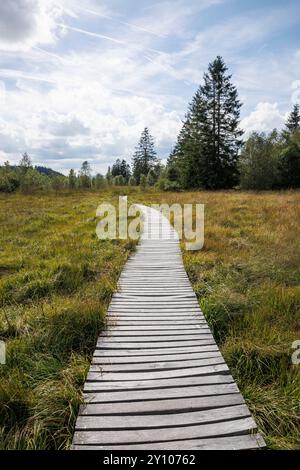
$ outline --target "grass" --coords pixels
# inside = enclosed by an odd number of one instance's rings
[[[184,263],[203,311],[225,358],[269,447],[276,449],[300,449],[300,365],[293,365],[291,359],[293,342],[300,339],[300,232],[299,228],[300,212],[300,192],[243,193],[239,192],[195,192],[191,193],[150,194],[141,199],[145,201],[173,203],[205,203],[205,244],[203,249],[197,252],[185,251],[182,243]]]
[[[99,194],[87,192],[41,196],[10,195],[0,197],[0,222],[3,227],[0,245],[0,338],[6,341],[8,353],[7,366],[0,366],[0,420],[1,426],[0,447],[12,449],[68,449],[81,396],[82,387],[98,333],[104,324],[106,310],[121,270],[134,244],[124,241],[99,241],[95,235],[95,209],[102,200],[116,202],[118,193],[124,194],[123,187]],[[300,366],[292,365],[292,342],[300,339],[300,306],[299,192],[257,193],[235,192],[196,192],[174,193],[141,192],[134,189],[127,190],[130,202],[157,203],[205,203],[205,246],[200,252],[186,252],[182,243],[184,263],[200,303],[216,339],[269,447],[276,449],[300,449]]]
[[[7,364],[0,366],[0,449],[61,449],[69,447],[78,408],[82,400],[81,392],[99,331],[104,326],[106,309],[117,282],[119,274],[134,244],[124,241],[98,241],[95,232],[96,222],[95,213],[97,205],[103,200],[107,200],[106,194],[67,194],[44,196],[37,195],[33,196],[16,195],[0,196],[0,221],[2,229],[0,247],[0,339],[5,340],[7,349]],[[111,193],[108,197],[114,201],[114,197]]]

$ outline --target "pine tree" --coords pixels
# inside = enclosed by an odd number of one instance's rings
[[[159,162],[154,146],[154,140],[149,131],[147,126],[142,133],[138,144],[135,152],[133,156],[133,173],[138,185],[140,181],[141,175],[148,175],[149,171],[157,166]]]
[[[287,132],[290,134],[294,132],[300,128],[300,108],[299,104],[295,104],[292,111],[291,112],[286,123]]]
[[[76,175],[74,169],[70,169],[70,171],[68,177],[68,181],[69,187],[70,189],[74,189],[76,186]]]
[[[238,174],[237,165],[239,150],[242,144],[241,137],[243,133],[239,128],[240,104],[235,86],[231,82],[231,75],[227,74],[227,68],[222,58],[218,56],[208,67],[208,72],[204,74],[204,83],[199,88],[190,104],[186,118],[169,163],[176,163],[179,167],[183,187],[204,187],[208,189],[230,188],[238,182]]]
[[[281,188],[300,188],[300,146],[295,143],[296,142],[292,142],[289,146],[283,153],[281,157],[280,166],[279,165],[281,180]]]
[[[106,179],[108,184],[111,184],[112,180],[111,168],[109,165],[108,168],[106,175]]]
[[[91,169],[90,165],[88,161],[84,161],[82,164],[79,174],[80,178],[80,185],[85,188],[90,188],[91,186]]]
[[[32,161],[26,151],[22,156],[21,161],[20,159],[19,165],[21,172],[22,175],[24,175],[28,170],[32,168]]]
[[[131,175],[130,166],[126,161],[127,160],[120,160],[119,157],[113,165],[111,170],[111,174],[113,177],[121,175],[125,180],[126,184],[127,183]]]

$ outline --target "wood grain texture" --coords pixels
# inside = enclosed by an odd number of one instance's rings
[[[118,450],[151,449],[189,450],[198,449],[252,449],[264,447],[265,444],[235,383],[212,335],[183,266],[177,234],[166,219],[158,212],[145,206],[139,206],[144,215],[144,230],[135,254],[128,260],[119,280],[119,290],[114,294],[108,311],[105,329],[100,333],[84,388],[84,404],[80,409],[76,424],[72,450],[113,449]],[[157,237],[161,227],[162,238]]]

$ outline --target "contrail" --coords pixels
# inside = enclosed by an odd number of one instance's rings
[[[126,44],[125,42],[108,36],[97,33],[92,32],[78,28],[72,27],[68,25],[60,23],[56,23],[57,25],[72,31],[87,35],[92,37],[96,37],[102,39],[108,40],[115,43],[122,44],[122,45]]]
[[[100,13],[93,10],[88,9],[77,6],[76,7],[76,8],[96,16],[104,18],[118,23],[129,27],[135,29],[145,32],[158,37],[161,38],[165,38],[166,36],[167,35],[162,35],[155,32],[146,28],[141,27],[135,24],[134,24],[119,20],[111,16]]]

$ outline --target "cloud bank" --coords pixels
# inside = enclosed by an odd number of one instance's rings
[[[0,3],[0,160],[18,161],[22,152],[27,151],[36,164],[44,164],[65,172],[72,168],[79,168],[81,161],[88,159],[95,171],[106,171],[107,166],[117,157],[130,158],[143,127],[148,126],[155,137],[159,155],[166,159],[175,141],[188,105],[201,80],[208,63],[218,54],[223,55],[230,68],[244,104],[241,125],[248,133],[253,130],[269,130],[282,125],[293,100],[298,93],[300,74],[299,47],[287,39],[286,32],[298,27],[299,7],[296,2],[289,2],[283,10],[276,2],[272,9],[266,10],[255,0],[247,12],[234,1],[204,0],[148,2],[144,0],[125,3],[118,0],[106,2],[91,0],[82,3],[75,0],[11,0]],[[237,8],[227,14],[228,3]]]

